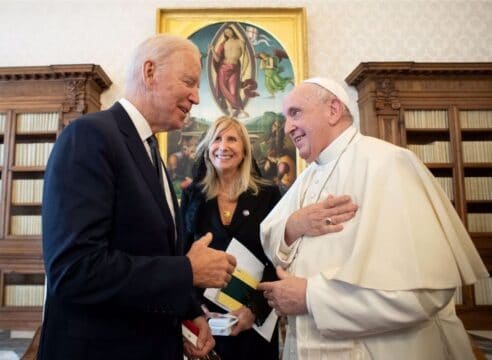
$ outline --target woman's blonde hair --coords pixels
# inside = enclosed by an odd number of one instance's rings
[[[223,116],[217,119],[209,128],[205,136],[198,146],[197,152],[198,154],[198,161],[203,160],[206,167],[205,175],[200,183],[203,187],[203,192],[208,200],[216,197],[219,192],[219,181],[218,174],[209,157],[209,148],[219,134],[224,131],[232,127],[236,130],[243,144],[244,150],[244,156],[243,160],[239,165],[238,174],[228,194],[229,199],[236,200],[240,194],[250,189],[254,195],[258,194],[260,184],[267,184],[266,180],[259,178],[260,174],[256,175],[252,170],[252,151],[247,130],[243,124],[236,119],[231,117]]]

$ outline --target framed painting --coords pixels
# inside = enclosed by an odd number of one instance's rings
[[[202,68],[199,105],[194,106],[182,130],[159,135],[160,150],[167,163],[167,167],[177,194],[191,182],[193,164],[197,146],[202,136],[214,120],[223,115],[234,117],[243,122],[248,130],[253,150],[253,154],[263,176],[275,182],[285,192],[294,181],[301,166],[295,147],[283,131],[285,119],[282,113],[282,100],[295,84],[307,76],[306,14],[304,8],[243,8],[221,9],[209,8],[195,9],[159,9],[157,13],[157,32],[177,34],[188,38],[197,45],[201,53]]]

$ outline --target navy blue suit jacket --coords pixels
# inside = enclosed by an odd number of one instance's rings
[[[198,316],[200,311],[193,294],[191,262],[182,254],[181,230],[178,212],[178,239],[175,239],[175,225],[151,160],[129,116],[120,104],[116,103],[111,109],[83,116],[66,127],[57,140],[46,168],[42,210],[43,224],[43,251],[48,284],[42,335],[38,359],[54,360],[59,359],[182,359],[181,319]]]

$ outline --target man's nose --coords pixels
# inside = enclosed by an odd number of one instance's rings
[[[292,130],[294,130],[295,127],[293,125],[291,120],[287,117],[285,123],[284,127],[284,131],[286,135],[289,135]]]
[[[189,100],[195,105],[199,104],[199,88],[195,88],[197,89],[193,90],[189,97]]]

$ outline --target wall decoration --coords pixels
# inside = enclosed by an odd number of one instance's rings
[[[167,32],[181,35],[193,41],[200,48],[202,68],[199,105],[194,106],[182,130],[159,135],[160,146],[177,194],[190,183],[196,149],[201,137],[208,127],[216,118],[225,115],[234,117],[242,121],[248,130],[253,147],[253,154],[264,177],[272,180],[285,192],[294,181],[300,164],[294,146],[283,130],[285,120],[282,114],[282,100],[295,84],[307,76],[305,16],[305,11],[301,8],[255,8],[211,9],[159,9],[157,16],[157,33]]]

